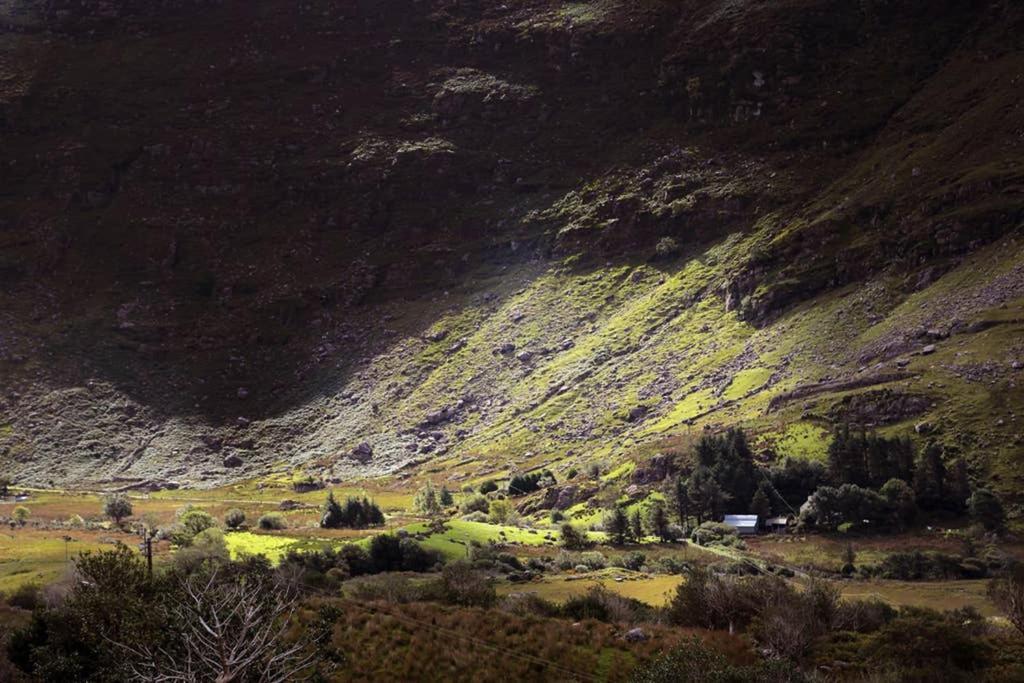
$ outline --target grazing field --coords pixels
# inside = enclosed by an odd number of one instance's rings
[[[851,581],[838,583],[843,597],[849,599],[866,599],[877,598],[897,607],[913,606],[941,610],[951,610],[966,607],[973,607],[987,617],[995,616],[998,612],[986,594],[987,581],[981,580],[939,581],[933,582],[924,581],[916,582],[886,581]]]
[[[0,532],[0,592],[10,592],[22,584],[33,583],[41,586],[55,581],[61,577],[70,565],[72,560],[81,552],[112,548],[116,541],[131,543],[134,537],[128,535],[98,530],[52,530],[25,528]]]
[[[601,586],[618,594],[639,600],[653,606],[661,606],[667,603],[676,587],[683,582],[683,577],[676,575],[648,575],[621,569],[606,569],[582,575],[553,576],[527,583],[513,583],[503,582],[497,586],[498,595],[523,594],[534,594],[542,598],[555,602],[563,602],[571,597],[584,594],[596,586]]]
[[[557,542],[557,532],[550,530],[539,530],[460,520],[445,521],[446,530],[442,533],[429,535],[422,543],[425,547],[440,551],[448,558],[461,558],[467,555],[469,545],[473,542],[484,544],[491,542],[513,544],[525,546],[555,546]],[[417,523],[405,527],[412,534],[426,534],[429,530],[428,523]]]

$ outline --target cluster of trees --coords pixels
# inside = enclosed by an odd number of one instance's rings
[[[445,509],[453,505],[454,501],[452,495],[445,485],[440,490],[436,489],[432,483],[428,481],[426,485],[418,491],[414,497],[413,507],[416,512],[432,517],[440,516]]]
[[[682,536],[682,530],[672,524],[666,506],[662,501],[653,500],[646,510],[646,514],[642,514],[641,509],[635,508],[630,514],[624,507],[616,505],[605,514],[603,526],[612,544],[620,545],[630,542],[639,542],[649,535],[654,535],[662,542],[670,542]],[[565,525],[562,530],[563,545],[565,545]]]
[[[523,496],[541,489],[555,484],[556,480],[553,474],[550,470],[545,469],[541,471],[513,475],[510,480],[508,486],[509,495],[515,497]]]
[[[383,526],[386,518],[378,505],[365,497],[359,498],[349,497],[343,504],[338,502],[331,491],[324,504],[320,522],[321,528],[347,528],[360,529]]]
[[[828,529],[836,529],[843,525],[905,528],[914,523],[920,511],[961,513],[968,512],[989,530],[998,530],[1005,522],[1005,513],[997,496],[985,488],[973,489],[964,458],[948,459],[941,446],[931,442],[918,454],[909,438],[889,438],[844,427],[837,430],[828,450],[827,464],[789,457],[767,470],[757,466],[743,430],[731,429],[719,435],[705,434],[695,447],[693,468],[674,479],[667,492],[676,519],[685,531],[708,520],[720,520],[726,511],[755,514],[762,518],[801,509],[801,521]],[[612,526],[622,528],[621,519]]]
[[[745,511],[756,505],[763,507],[767,494],[759,490],[762,478],[753,460],[753,454],[744,432],[739,429],[731,429],[722,434],[705,434],[698,443],[695,450],[695,465],[689,475],[680,475],[675,481],[669,492],[679,523],[688,528],[692,517],[699,524],[707,520],[720,519],[725,514],[727,505],[730,509]]]
[[[835,529],[844,526],[890,526],[905,528],[914,522],[920,511],[961,513],[967,511],[989,530],[1002,528],[1005,516],[1000,500],[987,489],[972,490],[966,462],[958,457],[948,469],[942,447],[932,441],[917,457],[909,439],[884,437],[862,433],[856,434],[845,426],[837,431],[828,451],[828,485],[819,485],[801,510],[801,520],[822,528]]]

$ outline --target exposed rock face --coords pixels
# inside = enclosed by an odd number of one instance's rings
[[[281,1],[164,2],[14,1],[4,19],[0,98],[4,148],[0,205],[0,465],[29,483],[111,481],[225,482],[283,461],[335,480],[392,472],[445,454],[515,458],[527,450],[578,459],[609,444],[616,458],[653,439],[716,420],[764,420],[765,429],[783,429],[807,400],[827,407],[852,390],[892,386],[948,410],[941,424],[956,422],[960,382],[1005,397],[1024,350],[1013,344],[1024,273],[1018,266],[1020,94],[1006,74],[1021,73],[1022,6],[943,0],[873,3],[812,0],[800,3],[491,1],[307,5]],[[842,407],[859,420],[883,410],[935,422],[924,403]],[[446,435],[419,437],[416,426]]]
[[[677,470],[674,460],[668,455],[660,454],[654,456],[648,461],[637,466],[633,473],[632,478],[632,483],[644,485],[654,484],[662,481],[673,475]]]

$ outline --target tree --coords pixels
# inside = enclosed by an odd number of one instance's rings
[[[670,528],[670,520],[664,504],[660,501],[656,501],[648,508],[648,526],[655,535],[663,542],[667,542],[673,540]]]
[[[122,520],[127,517],[132,515],[133,509],[130,501],[124,494],[114,494],[105,498],[104,507],[104,513],[113,520],[115,524],[119,526]]]
[[[586,532],[578,529],[572,524],[567,522],[560,527],[561,546],[569,550],[584,550],[592,545],[588,538]]]
[[[414,498],[413,506],[416,511],[427,516],[432,517],[439,516],[442,512],[442,506],[439,500],[438,493],[431,482],[428,481],[425,486],[418,491]]]
[[[972,517],[990,531],[998,531],[1003,528],[1005,521],[1005,511],[999,498],[989,489],[976,489],[969,500],[968,506]]]
[[[972,492],[967,462],[961,457],[954,462],[950,475],[950,498],[956,510],[961,511],[965,509]]]
[[[912,524],[918,513],[918,509],[913,489],[904,481],[900,479],[891,479],[882,486],[879,492],[888,502],[892,509],[894,522],[902,529]]]
[[[624,509],[620,506],[616,506],[605,515],[604,526],[605,530],[613,544],[617,545],[621,545],[625,544],[629,537],[630,533],[629,519]]]
[[[250,568],[244,572],[215,566],[212,570],[187,575],[179,579],[176,591],[180,597],[163,605],[167,622],[176,624],[172,636],[175,645],[174,649],[154,647],[146,641],[133,638],[117,641],[127,656],[135,680],[215,681],[219,683],[234,683],[249,680],[279,683],[293,680],[309,668],[315,657],[315,650],[302,640],[289,641],[286,637],[299,604],[299,595],[294,585],[281,579],[267,568]]]
[[[6,476],[0,476],[0,497],[5,498],[9,495],[10,487],[12,482],[10,478]]]
[[[12,510],[12,517],[19,526],[24,526],[26,523],[30,515],[30,511],[27,507],[18,505]]]
[[[693,513],[697,516],[698,524],[707,519],[718,519],[722,513],[722,508],[729,497],[722,489],[711,470],[706,467],[702,466],[695,469],[688,482],[688,490]]]
[[[632,540],[641,543],[645,535],[642,517],[639,508],[635,508],[629,516],[629,534]]]
[[[443,486],[438,496],[438,501],[440,505],[444,507],[448,507],[454,504],[454,501],[451,493],[446,486]]]
[[[674,504],[676,516],[681,527],[686,527],[691,513],[691,502],[687,482],[681,475],[676,478],[671,491],[671,497]]]
[[[863,485],[867,483],[868,479],[867,465],[865,459],[864,434],[858,435],[851,434],[850,425],[842,425],[835,433],[828,449],[827,456],[829,473],[832,481],[838,485],[849,484]]]
[[[946,470],[943,458],[943,448],[934,442],[930,442],[923,451],[915,470],[913,482],[918,504],[924,509],[935,509],[944,507],[947,503],[946,494]]]
[[[988,586],[988,594],[992,601],[1006,616],[1009,621],[1020,633],[1024,635],[1024,565],[1017,564],[1006,576],[993,579]]]
[[[757,489],[751,501],[750,508],[751,513],[756,514],[759,518],[759,523],[764,523],[772,514],[772,509],[770,491],[766,482],[762,482]]]
[[[227,527],[231,529],[238,529],[243,525],[246,519],[245,513],[241,510],[237,508],[232,508],[226,512],[224,520]]]
[[[800,515],[802,523],[811,524],[823,529],[835,529],[844,524],[859,526],[866,524],[884,528],[885,523],[890,520],[891,508],[887,500],[875,491],[852,484],[846,484],[837,488],[824,486],[819,488],[802,507]]]
[[[338,528],[342,526],[344,514],[341,506],[336,499],[331,491],[325,501],[322,511],[320,522],[320,528]]]
[[[490,502],[489,511],[489,520],[495,524],[505,524],[509,522],[513,513],[510,505],[507,500],[497,499]]]

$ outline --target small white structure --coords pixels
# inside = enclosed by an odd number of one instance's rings
[[[787,531],[792,523],[792,518],[785,516],[777,516],[766,519],[764,524],[765,530],[769,532],[779,533],[783,533]]]
[[[739,535],[754,535],[758,532],[759,519],[758,515],[725,515],[724,520],[725,524],[734,528]]]

